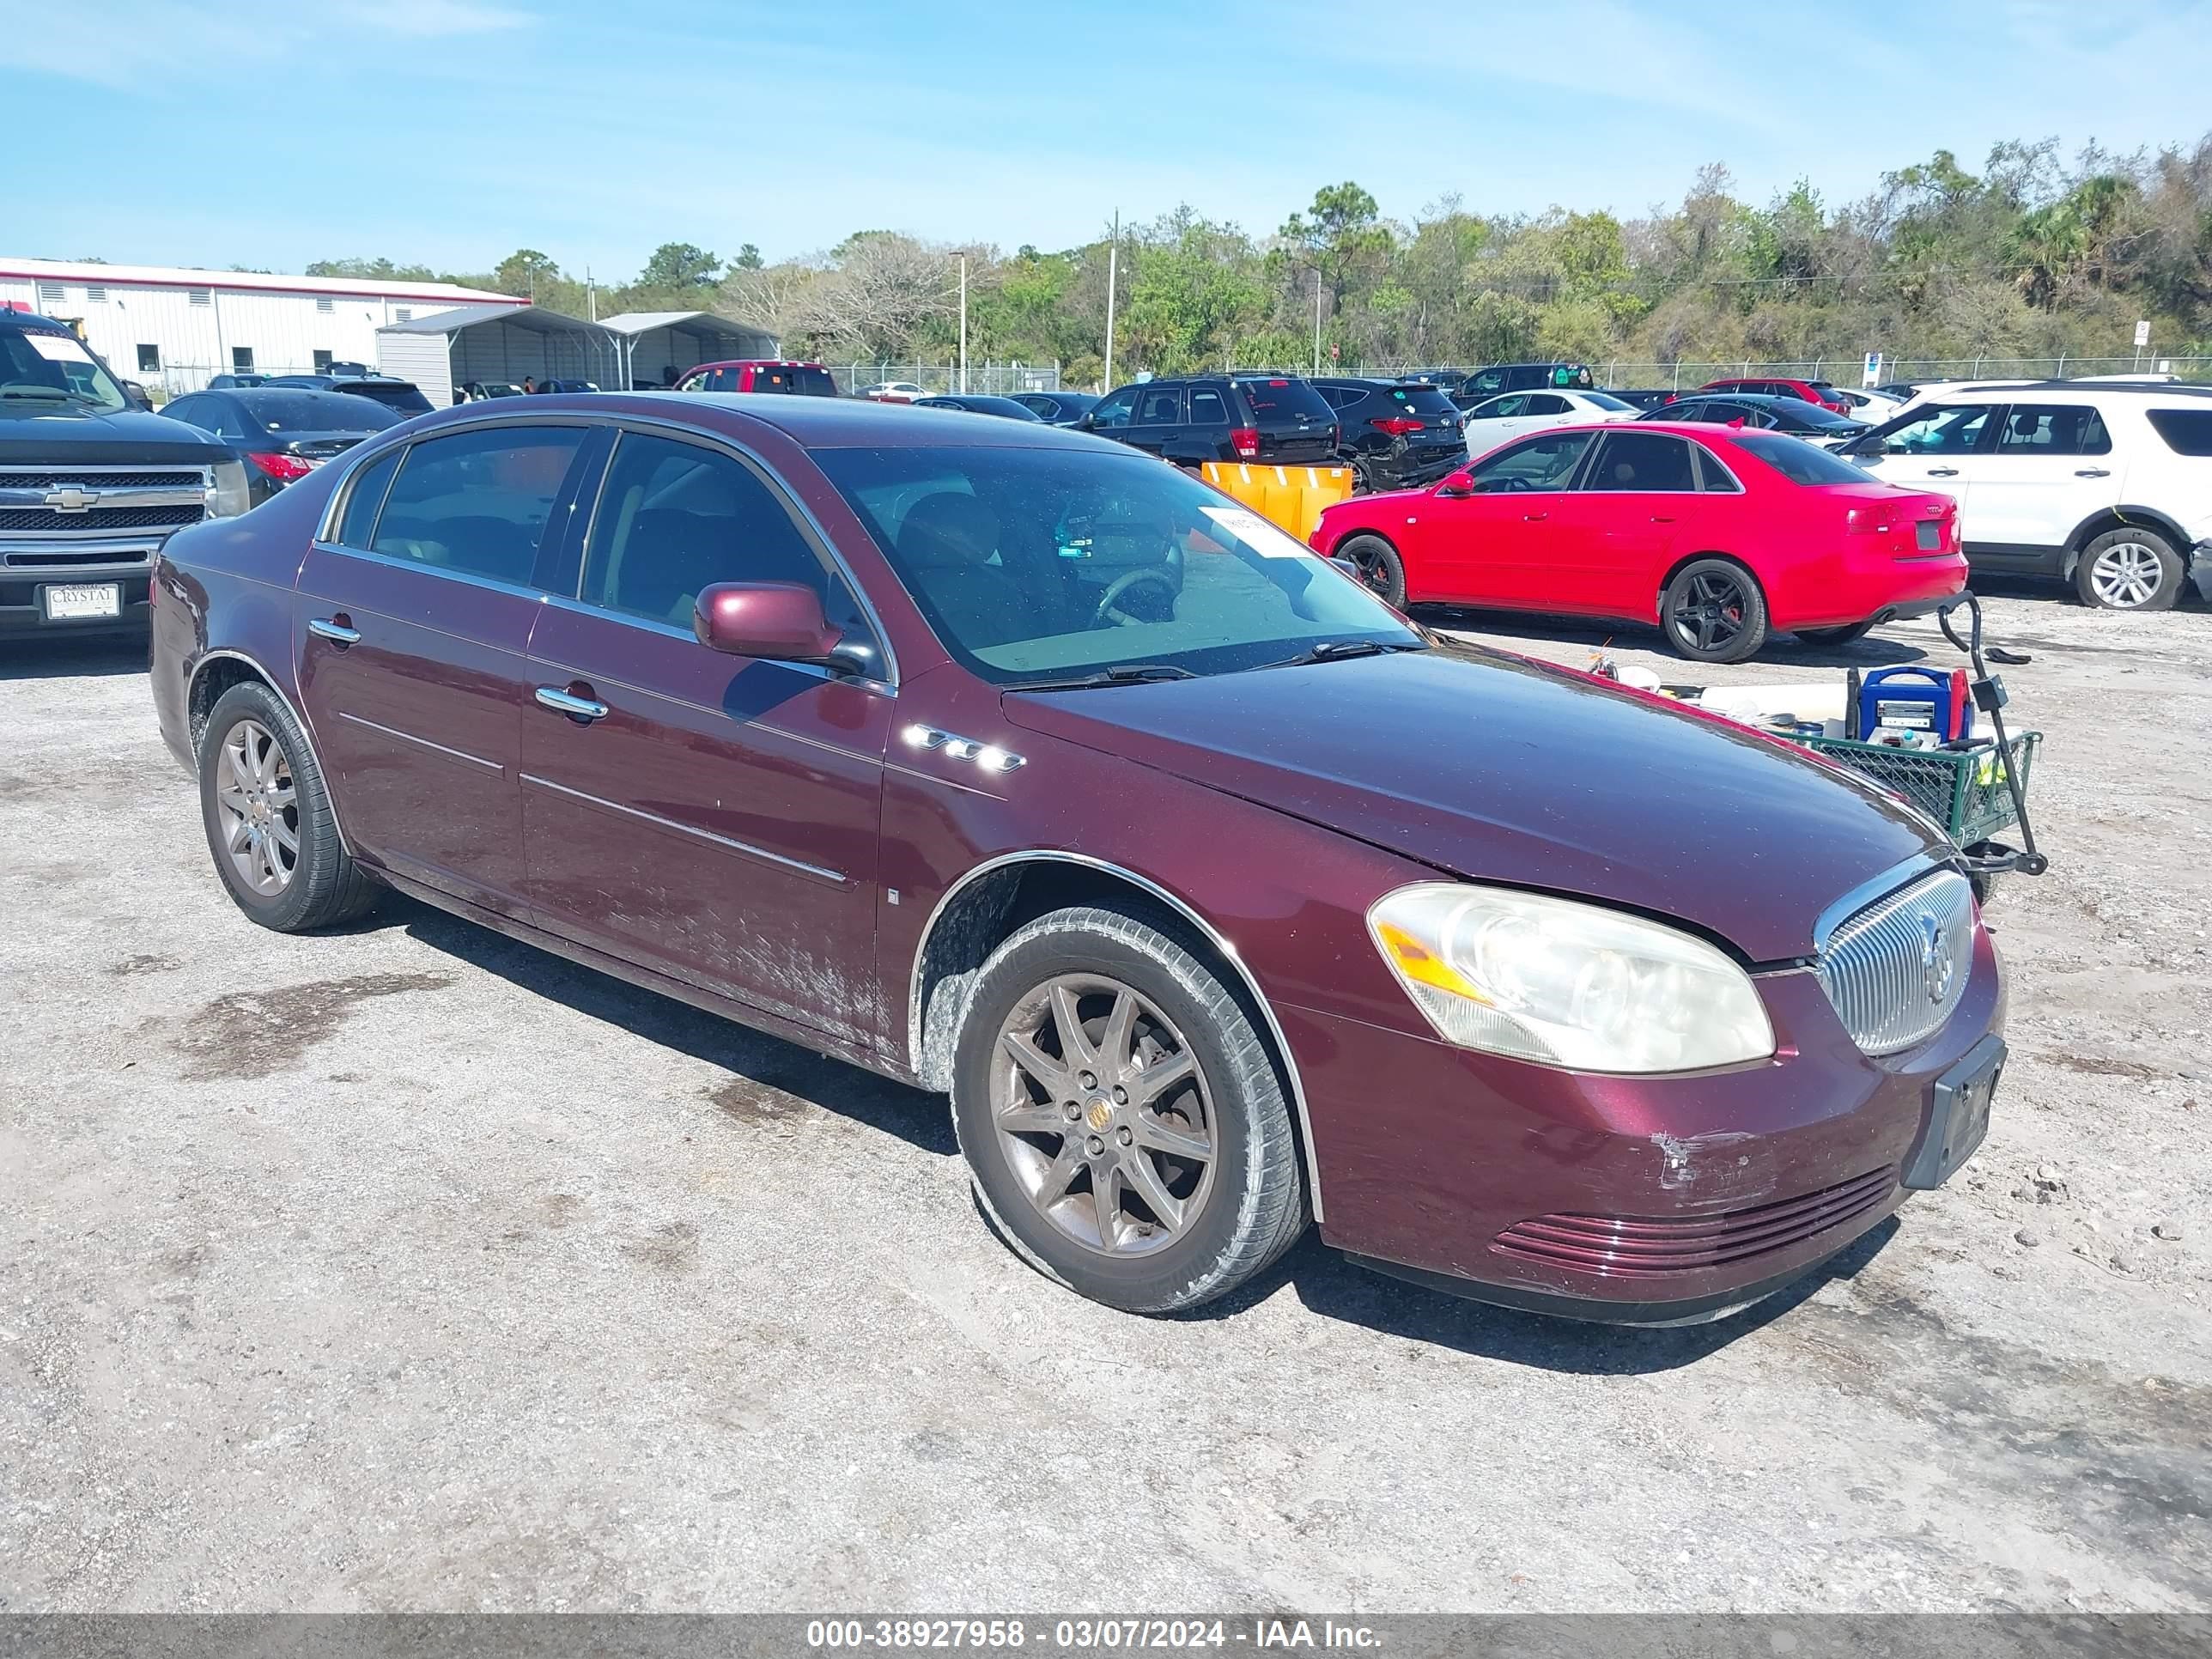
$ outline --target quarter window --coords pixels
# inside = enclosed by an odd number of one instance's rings
[[[373,551],[444,569],[520,586],[532,580],[538,549],[568,471],[585,436],[583,428],[496,427],[416,442],[409,450],[375,526]]]
[[[1583,484],[1583,489],[1607,492],[1692,493],[1698,489],[1688,444],[1682,440],[1658,433],[1614,433],[1607,434],[1595,465]]]
[[[2168,447],[2179,454],[2195,457],[2212,456],[2212,409],[2161,409],[2147,411],[2149,422]]]
[[[1230,422],[1225,404],[1218,392],[1206,389],[1194,389],[1190,394],[1190,424],[1200,426],[1227,426]]]

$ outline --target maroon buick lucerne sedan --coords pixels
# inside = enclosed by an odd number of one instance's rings
[[[195,771],[216,873],[249,918],[279,931],[326,927],[393,888],[578,962],[929,1090],[945,1091],[981,1205],[1027,1261],[1081,1294],[1136,1312],[1189,1308],[1262,1271],[1307,1227],[1367,1265],[1504,1304],[1587,1318],[1655,1322],[1711,1316],[1777,1289],[1951,1174],[1981,1140],[2004,1052],[2000,963],[1948,842],[1894,799],[1778,740],[1574,673],[1429,635],[1285,534],[1181,472],[1103,439],[978,416],[804,398],[614,394],[465,405],[380,433],[252,513],[177,535],[156,568],[153,688],[166,742]]]

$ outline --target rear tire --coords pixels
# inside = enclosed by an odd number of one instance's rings
[[[1730,664],[1746,660],[1762,648],[1769,635],[1767,604],[1756,580],[1746,568],[1723,557],[1696,558],[1677,573],[1662,594],[1660,609],[1662,629],[1674,649],[1686,658],[1707,663]]]
[[[1800,642],[1824,648],[1832,648],[1850,644],[1865,637],[1876,624],[1870,619],[1861,623],[1843,627],[1794,630]]]
[[[1200,957],[1164,927],[1119,912],[1083,906],[1051,912],[1017,930],[981,968],[955,1055],[952,1119],[979,1204],[1001,1237],[1046,1276],[1089,1298],[1128,1312],[1166,1314],[1227,1294],[1275,1261],[1301,1236],[1308,1218],[1297,1149],[1283,1092],[1270,1053],[1236,994]],[[1146,1073],[1172,1080],[1147,1087]]]
[[[362,915],[374,906],[380,891],[358,867],[341,843],[325,781],[311,745],[284,702],[264,684],[252,682],[232,686],[214,704],[200,741],[198,764],[204,827],[218,877],[240,909],[254,922],[277,932],[297,933],[325,927]]]
[[[2127,528],[2108,532],[2092,539],[2083,549],[2074,573],[2077,592],[2086,605],[2123,611],[2156,611],[2173,608],[2187,572],[2179,554],[2162,535],[2146,530]]]
[[[1378,535],[1363,534],[1352,537],[1337,549],[1337,556],[1350,559],[1358,569],[1362,581],[1378,597],[1395,608],[1402,611],[1406,602],[1404,567],[1400,554]]]

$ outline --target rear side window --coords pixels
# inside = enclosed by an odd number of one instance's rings
[[[583,428],[501,427],[424,441],[410,447],[376,525],[372,550],[435,568],[520,586],[532,580],[538,547],[571,462],[585,435]]]
[[[1559,416],[1573,412],[1572,407],[1565,398],[1553,393],[1542,392],[1528,395],[1523,413],[1531,416]]]
[[[1698,489],[1687,441],[1660,433],[1615,433],[1607,434],[1595,465],[1583,487],[1587,490],[1677,493],[1692,493]]]
[[[1236,383],[1257,421],[1271,421],[1303,415],[1326,421],[1334,419],[1334,410],[1309,382],[1300,380],[1267,378],[1241,380]]]
[[[350,485],[337,539],[341,544],[361,549],[370,549],[377,514],[404,451],[396,447],[362,469]]]
[[[1189,395],[1189,422],[1195,426],[1225,426],[1230,424],[1225,402],[1217,390],[1194,387]]]
[[[1845,459],[1803,440],[1779,434],[1747,432],[1733,436],[1735,446],[1801,486],[1869,483],[1870,475]]]
[[[826,611],[835,617],[825,570],[773,491],[742,463],[719,452],[672,440],[626,432],[620,440],[601,492],[586,557],[582,596],[586,603],[658,622],[688,627],[697,592],[713,583],[740,580],[802,582],[823,595]]]
[[[2112,444],[2102,419],[2094,406],[2078,405],[2013,405],[2008,410],[1998,432],[1996,453],[2002,456],[2065,456],[2100,455],[2111,453]]]
[[[1182,392],[1179,387],[1145,392],[1139,399],[1134,423],[1146,426],[1179,424],[1182,419]]]
[[[2147,411],[2150,423],[2169,448],[2179,454],[2194,457],[2212,457],[2212,408],[2201,409],[2158,409]]]

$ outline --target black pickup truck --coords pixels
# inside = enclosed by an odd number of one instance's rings
[[[116,379],[64,324],[0,307],[0,636],[68,629],[98,633],[145,629],[151,561],[169,534],[204,519],[243,512],[250,503],[244,464],[229,447],[199,429],[134,408]]]

